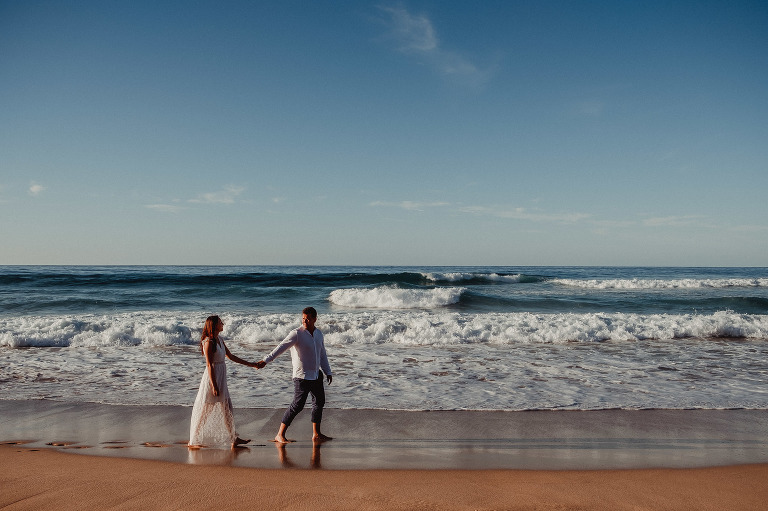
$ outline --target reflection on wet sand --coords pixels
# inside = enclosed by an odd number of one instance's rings
[[[239,447],[234,449],[221,449],[199,448],[194,448],[188,449],[188,464],[197,464],[229,466],[242,454],[251,452],[250,448]]]
[[[239,457],[244,454],[250,455],[253,451],[247,447],[242,447],[234,449],[221,449],[202,447],[188,448],[187,464],[229,466],[234,466]],[[313,442],[308,465],[304,464],[302,459],[295,461],[297,455],[306,453],[306,445],[291,444],[297,447],[286,447],[290,444],[275,443],[279,465],[286,469],[300,469],[304,468],[317,469],[322,469],[321,456],[321,448],[322,442]],[[293,451],[289,455],[289,450]]]
[[[303,440],[278,449],[278,457],[267,442],[283,412],[273,409],[238,409],[244,430],[264,440],[264,444],[249,444],[249,450],[203,448],[190,454],[187,449],[189,407],[81,404],[47,401],[0,400],[0,447],[64,450],[73,453],[270,469],[294,466],[297,469],[630,469],[630,468],[666,467],[670,469],[760,463],[768,461],[768,410],[463,411],[330,410],[326,419],[328,431],[341,431],[340,438],[326,446],[316,446],[312,452],[310,422],[301,421],[294,432]],[[323,449],[321,465],[318,447]]]
[[[286,448],[287,444],[279,443],[275,443],[278,455],[278,458],[283,468],[299,468],[290,458]],[[314,469],[322,469],[320,448],[323,442],[313,442],[313,445],[310,459],[309,468]]]

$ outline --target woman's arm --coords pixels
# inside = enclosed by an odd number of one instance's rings
[[[213,364],[214,351],[213,346],[215,346],[215,341],[209,338],[204,341],[203,345],[203,349],[206,361],[206,364],[211,384],[212,390],[214,396],[219,396],[219,390],[216,381],[214,377]]]
[[[234,362],[245,365],[251,367],[256,367],[256,363],[249,362],[236,356],[230,352],[230,351],[226,345],[224,345],[225,347],[225,351],[227,358],[228,358]]]

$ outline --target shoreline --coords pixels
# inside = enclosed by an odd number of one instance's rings
[[[299,414],[287,436],[298,441],[281,447],[271,442],[283,413],[282,409],[235,409],[235,420],[239,435],[252,441],[245,449],[209,448],[191,450],[187,448],[191,407],[156,405],[143,406],[61,402],[0,400],[0,442],[26,449],[62,450],[91,456],[148,459],[179,463],[272,469],[287,468],[322,468],[328,470],[584,470],[674,468],[698,468],[768,463],[768,410],[612,410],[590,411],[405,411],[326,409],[322,430],[336,439],[319,445],[312,444],[308,410]]]

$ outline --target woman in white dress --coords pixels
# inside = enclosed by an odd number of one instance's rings
[[[206,321],[201,336],[201,350],[206,362],[206,368],[201,380],[197,396],[192,411],[189,446],[194,447],[229,444],[233,449],[250,441],[242,439],[238,436],[235,429],[232,404],[228,390],[227,383],[225,357],[235,362],[255,368],[254,364],[233,355],[218,336],[223,329],[223,323],[218,316],[209,316]]]

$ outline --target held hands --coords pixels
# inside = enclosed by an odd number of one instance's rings
[[[248,365],[257,369],[262,369],[268,364],[263,360],[257,362],[253,363],[249,363]],[[327,381],[329,385],[331,384],[333,379],[332,375],[327,375]]]

